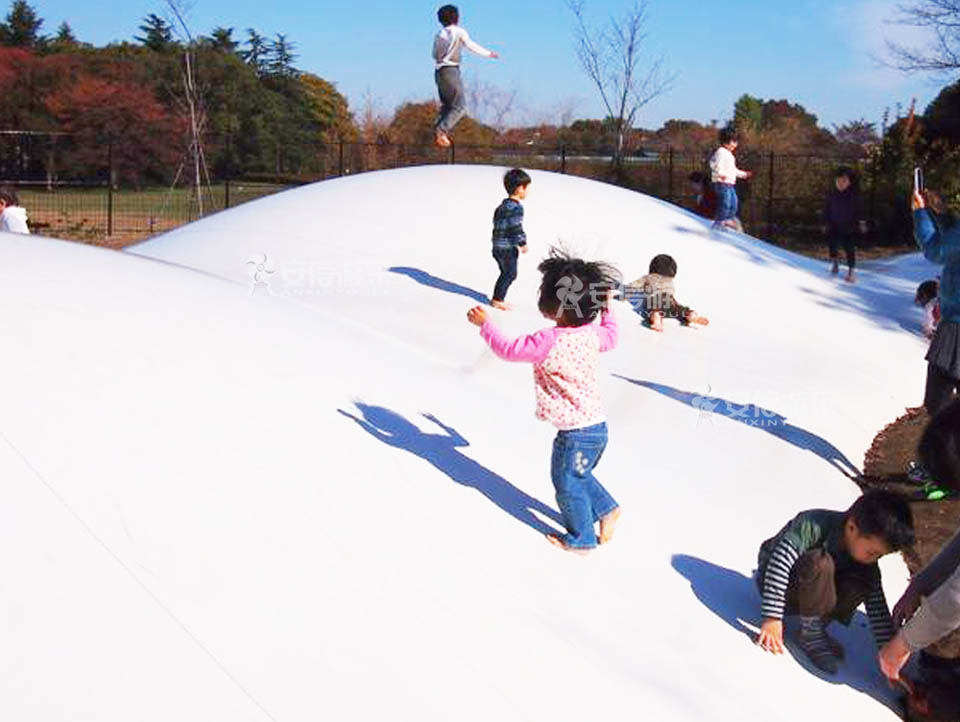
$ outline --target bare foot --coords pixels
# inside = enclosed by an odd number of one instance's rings
[[[706,326],[709,325],[709,321],[706,317],[700,316],[695,313],[690,313],[686,318],[687,324],[693,324]]]
[[[553,534],[547,534],[546,537],[551,544],[564,550],[570,552],[582,555],[586,555],[589,551],[589,549],[581,549],[568,546],[557,536]]]
[[[856,282],[855,274],[854,271],[850,270],[845,278],[846,283],[851,283],[851,284]]]
[[[609,543],[613,537],[615,526],[621,514],[621,507],[617,507],[600,519],[600,526],[599,543],[604,544]]]
[[[663,332],[663,317],[661,312],[655,311],[649,315],[650,328],[654,331],[659,332]]]
[[[508,304],[504,301],[496,300],[491,300],[491,306],[500,310],[509,311],[507,310],[512,310],[513,306]]]
[[[440,147],[449,147],[451,143],[449,136],[443,131],[439,129],[435,131],[435,144]]]

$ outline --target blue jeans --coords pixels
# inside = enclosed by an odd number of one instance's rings
[[[492,252],[493,256],[497,263],[500,270],[500,274],[495,284],[493,295],[493,300],[504,301],[507,292],[511,284],[516,280],[518,273],[518,260],[519,252],[517,247],[504,249],[498,248],[494,248]]]
[[[551,462],[551,477],[555,488],[557,501],[567,533],[560,538],[565,545],[573,548],[588,549],[596,547],[597,539],[594,524],[618,507],[617,503],[594,476],[592,472],[599,461],[607,443],[607,427],[604,422],[593,426],[570,430],[560,430],[554,440]]]
[[[738,199],[734,185],[723,183],[713,183],[713,187],[717,198],[717,203],[715,221],[720,221],[731,220],[737,217],[738,209]]]

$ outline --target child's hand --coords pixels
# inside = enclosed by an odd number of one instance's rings
[[[527,245],[522,245],[524,246],[520,246],[520,252],[524,254],[526,254],[527,253],[529,249]]]
[[[925,208],[926,204],[923,195],[918,191],[914,189],[912,200],[912,209],[917,210]]]
[[[467,318],[469,322],[479,327],[483,325],[488,320],[486,310],[481,306],[476,306],[468,311]]]
[[[781,619],[765,619],[761,625],[760,632],[757,642],[758,646],[765,650],[775,654],[784,654],[783,635],[783,624]]]
[[[904,640],[902,634],[898,634],[893,638],[879,651],[878,660],[882,673],[891,681],[896,681],[900,679],[900,671],[911,655],[911,651]]]

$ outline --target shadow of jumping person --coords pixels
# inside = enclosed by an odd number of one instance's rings
[[[739,572],[716,565],[699,558],[682,554],[674,554],[671,559],[672,568],[690,582],[691,590],[701,603],[723,621],[755,643],[761,621],[760,614],[761,597],[755,580]],[[842,684],[869,696],[897,713],[901,713],[903,709],[899,694],[889,687],[879,668],[876,647],[872,639],[866,615],[858,610],[848,628],[834,622],[830,627],[830,632],[844,647],[846,654],[836,675],[827,675],[815,668],[803,652],[796,647],[792,640],[796,633],[793,626],[788,626],[785,634],[786,648],[795,661],[814,676],[833,684]],[[757,654],[769,654],[758,647]],[[794,621],[788,617],[788,623]]]
[[[850,479],[855,480],[861,475],[860,471],[840,450],[823,438],[806,430],[788,423],[786,417],[753,404],[737,404],[721,398],[701,395],[676,389],[662,384],[629,378],[615,373],[614,376],[633,384],[647,388],[698,410],[702,414],[720,415],[753,428],[757,428],[785,441],[796,447],[813,453],[825,460]]]
[[[406,276],[423,285],[450,293],[464,296],[484,305],[490,305],[489,297],[475,290],[440,278],[420,269],[409,267],[393,266],[388,269],[389,272]]]
[[[422,458],[457,483],[477,490],[501,509],[519,521],[544,534],[562,533],[539,518],[535,512],[558,523],[562,529],[562,519],[557,511],[517,488],[504,479],[472,459],[459,452],[458,448],[469,446],[469,442],[458,433],[431,414],[422,415],[442,430],[443,434],[428,434],[398,413],[386,408],[355,402],[363,418],[358,417],[342,409],[338,409],[339,413],[355,422],[372,436],[385,444],[408,451]]]

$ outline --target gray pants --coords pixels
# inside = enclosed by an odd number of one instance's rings
[[[453,128],[466,113],[466,106],[459,66],[446,66],[435,70],[435,78],[438,89],[441,105],[435,128],[445,133],[450,132]]]

